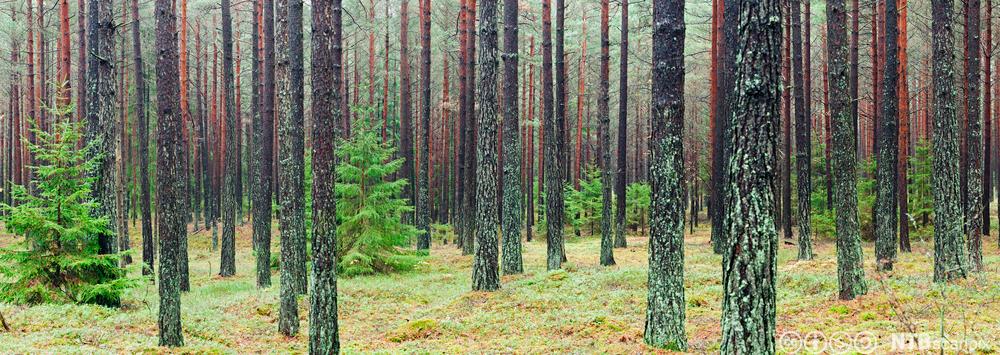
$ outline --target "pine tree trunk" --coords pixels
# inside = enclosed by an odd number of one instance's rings
[[[543,23],[542,28],[543,44],[542,75],[544,135],[545,168],[548,172],[545,179],[545,191],[547,239],[547,270],[553,270],[560,269],[562,264],[561,251],[563,223],[563,214],[559,207],[563,199],[563,180],[560,175],[561,165],[559,139],[558,131],[562,129],[562,125],[557,121],[554,115],[553,76],[552,59],[551,0],[542,0]]]
[[[89,6],[91,15],[89,19],[90,34],[88,39],[92,53],[88,59],[89,92],[88,96],[92,98],[87,109],[87,128],[86,141],[94,145],[90,153],[97,163],[92,176],[95,180],[93,184],[92,194],[98,205],[94,212],[95,216],[102,216],[108,218],[108,225],[112,227],[117,226],[118,216],[115,200],[116,182],[114,177],[117,147],[115,103],[116,98],[114,64],[114,39],[116,26],[113,19],[112,11],[113,3],[109,0],[92,0]],[[114,230],[98,235],[100,250],[103,254],[119,252]]]
[[[85,2],[88,0],[77,0],[78,7],[77,10],[78,38],[77,36],[78,48],[77,71],[77,90],[76,111],[77,116],[74,122],[78,122],[84,119],[86,107],[86,92],[88,89],[86,78],[87,68],[86,69],[87,59],[86,52],[87,38],[86,25],[89,21],[86,19]]]
[[[523,273],[521,242],[521,187],[521,155],[516,153],[521,151],[522,144],[519,133],[518,84],[518,20],[519,12],[517,0],[504,0],[504,42],[503,55],[504,72],[502,136],[504,150],[508,152],[503,159],[503,182],[502,235],[503,257],[502,268],[505,275]]]
[[[652,92],[651,96],[652,114],[652,134],[649,147],[652,158],[649,178],[651,189],[648,292],[644,342],[650,345],[680,351],[687,350],[687,340],[685,334],[685,301],[683,275],[684,256],[683,251],[683,239],[685,214],[683,145],[684,117],[684,57],[675,55],[682,52],[685,45],[684,1],[656,0],[653,5]],[[607,38],[606,33],[602,39],[602,62],[607,63],[605,53]],[[607,101],[606,84],[602,84],[602,101]]]
[[[302,10],[302,0],[279,0],[276,7],[279,11],[276,21],[276,59],[275,64],[276,82],[279,87],[278,101],[282,108],[278,111],[280,143],[279,152],[280,159],[279,184],[278,194],[280,203],[279,224],[282,238],[281,249],[281,302],[279,322],[279,331],[286,336],[296,335],[299,327],[296,295],[305,293],[305,250],[303,175],[303,113]]]
[[[612,186],[615,182],[612,173],[611,148],[610,128],[609,89],[610,52],[609,54],[610,39],[608,21],[609,23],[609,0],[602,0],[601,5],[601,63],[598,105],[599,126],[598,133],[600,164],[602,172],[602,208],[601,231],[602,235],[601,242],[601,264],[607,266],[615,264],[613,253],[614,236],[612,232]]]
[[[458,129],[459,143],[456,148],[458,173],[456,177],[456,204],[458,204],[456,214],[456,246],[462,249],[462,254],[467,255],[466,249],[471,252],[471,246],[465,247],[465,235],[473,224],[467,217],[465,209],[466,194],[470,193],[467,189],[466,178],[467,174],[467,160],[471,159],[466,155],[466,148],[469,143],[468,139],[467,130],[470,123],[469,115],[466,109],[467,101],[466,91],[467,83],[467,48],[465,44],[467,36],[467,0],[460,0],[459,21],[459,62],[457,66],[459,73],[459,106]]]
[[[990,207],[992,200],[992,183],[993,176],[992,172],[993,136],[993,110],[991,66],[992,53],[994,46],[992,39],[992,0],[986,0],[985,6],[986,10],[985,29],[985,45],[983,62],[984,78],[983,95],[984,147],[985,151],[983,155],[984,163],[982,196],[982,235],[989,237],[991,232],[990,227]],[[905,32],[906,11],[904,6],[901,13],[902,28]],[[907,0],[900,0],[905,4]]]
[[[480,23],[480,51],[478,60],[481,75],[477,85],[479,94],[477,98],[480,110],[478,118],[477,141],[476,198],[480,203],[476,213],[475,250],[473,265],[472,289],[476,291],[493,291],[499,289],[497,233],[498,229],[496,196],[497,138],[497,94],[496,90],[498,58],[497,17],[497,0],[484,0],[479,3]]]
[[[139,148],[140,193],[140,203],[142,218],[143,261],[144,261],[143,275],[152,275],[154,267],[155,255],[155,250],[152,226],[149,175],[149,122],[146,107],[146,88],[145,75],[140,36],[140,19],[138,7],[138,0],[132,0],[131,4],[132,20],[131,26],[135,76],[135,89],[137,96],[135,110],[138,122]],[[186,262],[187,256],[180,255],[180,262]],[[178,254],[186,254],[186,248],[179,249]],[[181,246],[186,246],[186,238],[182,238]]]
[[[773,221],[774,197],[771,185],[775,168],[773,153],[776,149],[780,106],[780,92],[781,30],[780,21],[773,21],[781,15],[779,0],[755,1],[736,0],[734,6],[726,7],[741,9],[735,22],[727,22],[736,33],[746,34],[732,37],[733,46],[728,49],[736,60],[733,67],[732,114],[729,120],[733,134],[726,141],[734,150],[726,165],[727,174],[730,178],[723,194],[727,208],[724,224],[728,232],[723,267],[724,299],[722,313],[721,353],[773,353],[775,349],[775,284],[777,236]]]
[[[475,94],[475,67],[476,63],[475,56],[475,36],[476,11],[475,0],[468,0],[466,8],[466,67],[466,111],[467,115],[466,136],[466,149],[465,205],[464,209],[466,214],[464,218],[468,224],[464,229],[465,234],[463,238],[463,255],[473,254],[475,243],[474,238],[477,227],[476,219],[479,202],[476,197],[477,175],[476,171],[479,167],[476,150],[477,144],[477,137],[476,132],[477,126],[475,104],[474,100]]]
[[[898,0],[897,8],[899,12],[899,20],[898,25],[899,29],[898,44],[899,65],[898,69],[899,75],[898,81],[899,89],[899,160],[897,186],[897,195],[899,210],[899,250],[908,254],[911,250],[909,234],[910,219],[908,205],[908,157],[910,153],[911,136],[910,119],[909,89],[907,75],[907,24],[908,0]],[[987,114],[983,117],[989,117],[989,90],[987,89],[985,95],[985,106]],[[989,76],[989,64],[985,67],[987,79]],[[988,157],[989,148],[987,143],[987,152],[986,157]],[[989,87],[989,79],[985,88]],[[990,63],[987,58],[986,63]]]
[[[832,159],[831,166],[833,180],[839,291],[837,296],[842,300],[850,300],[868,292],[864,278],[863,259],[858,218],[857,167],[857,150],[855,111],[856,104],[852,102],[850,92],[856,90],[856,63],[855,58],[848,59],[848,50],[846,12],[844,0],[829,0],[826,5],[828,37],[827,47],[829,66],[830,102],[832,137]],[[850,52],[853,57],[856,52],[856,42],[851,45]]]
[[[934,203],[934,242],[935,246],[934,261],[934,282],[943,282],[966,277],[969,270],[963,225],[963,217],[959,187],[959,157],[958,140],[959,130],[955,105],[956,100],[954,80],[953,0],[932,0],[932,80],[934,94],[932,148],[934,153],[932,187]]]
[[[341,118],[341,81],[342,37],[341,0],[321,0],[312,2],[312,76],[312,107],[313,117],[312,136],[313,198],[312,251],[312,288],[309,316],[309,351],[316,354],[338,354],[340,347],[338,331],[337,296],[337,249],[335,184],[336,180],[336,127]]]
[[[430,6],[429,0],[417,0],[421,2],[420,8],[421,14],[420,18],[421,48],[421,81],[420,85],[421,95],[421,135],[419,169],[419,175],[417,179],[416,218],[416,228],[425,232],[418,237],[417,250],[428,250],[431,243],[429,196],[428,192],[429,176],[431,135],[430,120],[431,105],[430,76],[431,59]]]
[[[811,139],[810,92],[806,90],[808,85],[804,79],[804,68],[812,64],[803,58],[803,52],[809,50],[808,46],[803,45],[801,31],[803,27],[800,14],[801,4],[799,0],[791,0],[793,69],[794,94],[795,108],[795,133],[797,200],[797,217],[799,250],[798,255],[798,260],[811,260],[813,256],[810,226],[811,216]],[[807,0],[805,6],[809,6]]]
[[[628,96],[628,39],[629,33],[628,14],[629,0],[621,0],[621,15],[620,56],[619,87],[618,126],[617,138],[618,142],[617,151],[617,168],[615,184],[616,205],[615,228],[615,247],[624,249],[627,245],[625,230],[626,210],[625,212],[626,202],[627,140]]]
[[[183,148],[180,143],[182,120],[179,109],[178,55],[176,41],[176,19],[171,0],[156,0],[155,5],[157,61],[156,59],[157,125],[158,148],[157,153],[157,198],[158,204],[157,223],[161,259],[159,271],[159,294],[160,298],[158,327],[160,335],[159,346],[183,346],[181,323],[180,274],[178,268],[177,258],[186,230],[186,209],[184,196],[183,165]],[[110,9],[99,12],[99,6],[92,0],[91,5],[91,50],[97,50],[102,47],[95,45],[97,19],[106,13],[110,16]],[[89,70],[93,73],[99,64],[92,55]],[[102,101],[93,91],[87,95],[95,102]],[[90,80],[91,86],[100,81]]]
[[[968,240],[969,266],[972,271],[983,271],[982,251],[983,209],[983,183],[984,177],[983,152],[983,117],[980,110],[981,81],[980,74],[980,55],[981,51],[980,38],[980,21],[981,5],[980,0],[967,0],[968,7],[966,23],[966,30],[968,34],[968,54],[965,60],[965,72],[968,93],[965,98],[967,110],[966,142],[967,148],[967,202],[966,215]]]
[[[897,254],[897,204],[898,162],[898,134],[899,96],[898,87],[899,63],[897,42],[899,34],[897,5],[895,0],[885,2],[884,17],[882,21],[884,38],[884,54],[881,73],[880,102],[882,106],[875,109],[881,110],[881,119],[878,123],[878,140],[876,176],[876,192],[874,226],[876,243],[876,268],[881,271],[891,271]]]
[[[254,116],[253,127],[254,146],[252,156],[256,164],[256,182],[252,197],[253,233],[255,245],[257,276],[257,287],[264,288],[271,286],[270,258],[271,248],[272,191],[271,187],[273,146],[273,127],[271,123],[274,116],[274,75],[273,0],[256,0],[260,9],[261,74],[260,99],[260,114]]]
[[[403,189],[403,197],[415,202],[414,188],[416,180],[414,170],[414,153],[412,112],[410,97],[411,86],[409,48],[409,21],[408,0],[402,0],[401,4],[400,41],[400,73],[402,94],[400,108],[400,139],[402,158],[404,159],[402,169],[402,177],[411,183]],[[354,96],[356,105],[357,88],[355,87]],[[356,69],[355,63],[355,85],[357,84]]]
[[[226,277],[235,275],[235,226],[237,203],[236,181],[239,164],[237,152],[239,141],[234,99],[233,46],[231,9],[230,0],[221,0],[223,60],[222,64],[223,78],[223,123],[225,127],[225,133],[224,178],[221,201],[222,211],[222,232],[219,276]]]

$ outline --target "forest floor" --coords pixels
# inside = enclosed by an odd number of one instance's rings
[[[413,272],[339,279],[340,334],[344,352],[500,353],[653,353],[642,341],[646,304],[647,239],[634,235],[628,239],[629,248],[615,250],[616,267],[602,267],[598,265],[599,237],[570,238],[566,246],[569,260],[563,271],[545,271],[545,242],[537,239],[524,245],[524,275],[502,277],[502,290],[492,293],[470,292],[471,257],[436,239],[430,257]],[[916,349],[990,353],[1000,351],[1000,259],[995,239],[984,241],[987,271],[950,285],[932,283],[933,243],[915,240],[912,253],[901,254],[894,273],[880,276],[874,272],[873,245],[865,243],[865,266],[870,293],[853,301],[837,301],[835,245],[829,238],[817,241],[815,261],[798,262],[794,245],[780,246],[777,287],[778,352],[909,352]],[[237,276],[218,278],[218,255],[211,251],[211,234],[201,231],[190,236],[191,291],[181,296],[185,347],[173,351],[196,353],[297,353],[307,351],[309,297],[299,298],[302,329],[297,337],[287,338],[277,332],[279,286],[275,272],[275,286],[262,290],[255,288],[250,224],[238,228]],[[157,287],[150,284],[128,291],[123,309],[81,305],[42,305],[30,307],[0,304],[0,310],[13,330],[10,334],[0,329],[0,353],[104,353],[169,352],[157,346]],[[718,352],[722,295],[721,257],[712,253],[706,224],[685,238],[686,327],[691,353]],[[916,334],[917,344],[900,342],[900,333]],[[142,248],[136,231],[131,245]]]

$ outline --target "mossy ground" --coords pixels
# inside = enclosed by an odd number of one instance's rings
[[[346,278],[339,281],[340,335],[345,353],[398,352],[436,353],[493,352],[543,353],[653,353],[642,341],[646,303],[646,238],[632,234],[628,249],[615,249],[616,267],[599,267],[599,237],[570,238],[567,245],[568,262],[563,271],[545,272],[545,242],[537,240],[524,245],[525,275],[503,276],[501,290],[493,293],[470,292],[471,257],[462,255],[455,247],[436,240],[429,257],[416,271],[391,275]],[[169,350],[157,347],[157,290],[154,284],[128,291],[123,309],[75,305],[44,305],[29,307],[0,304],[13,333],[0,333],[0,353],[124,353],[147,352],[230,353],[285,353],[306,351],[308,329],[308,297],[299,301],[303,329],[297,337],[285,338],[277,332],[278,286],[262,290],[255,287],[249,223],[238,228],[236,277],[218,278],[218,254],[211,251],[210,234],[203,231],[190,235],[191,291],[182,296],[182,318],[186,348]],[[995,236],[984,242],[987,271],[950,285],[932,284],[932,241],[915,241],[913,253],[901,254],[893,274],[875,274],[872,244],[865,243],[865,266],[870,294],[853,301],[837,301],[835,245],[823,237],[815,244],[816,260],[798,263],[796,246],[782,245],[779,250],[777,323],[779,335],[789,331],[816,340],[821,332],[831,338],[844,334],[871,334],[880,353],[890,350],[890,334],[904,332],[939,334],[943,330],[951,341],[979,340],[972,352],[1000,352],[1000,261]],[[687,331],[691,352],[718,352],[722,292],[721,257],[712,253],[705,224],[686,237],[686,265]],[[133,232],[132,245],[142,247],[137,232]],[[779,345],[779,353],[795,350],[787,345]]]

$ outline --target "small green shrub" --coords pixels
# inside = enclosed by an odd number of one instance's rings
[[[381,136],[368,126],[367,120],[358,119],[353,136],[338,146],[337,153],[340,162],[337,167],[338,181],[336,188],[338,221],[338,273],[348,276],[411,270],[423,257],[405,249],[420,232],[413,226],[402,221],[403,214],[415,211],[408,200],[400,197],[403,190],[408,184],[407,180],[392,178],[401,167],[403,159],[392,159],[395,149],[382,142]]]
[[[95,218],[90,214],[99,205],[91,199],[91,187],[94,179],[87,173],[96,167],[96,161],[87,159],[87,150],[77,149],[76,145],[80,138],[80,124],[60,123],[55,125],[54,133],[36,130],[38,143],[25,142],[35,155],[38,165],[32,167],[33,191],[29,192],[25,186],[15,185],[12,190],[14,205],[3,204],[6,214],[3,219],[6,230],[24,238],[11,247],[0,249],[0,301],[22,304],[55,303],[87,303],[118,307],[123,290],[138,284],[138,280],[126,278],[126,271],[117,264],[124,253],[102,255],[98,253],[98,235],[112,233],[107,218]]]

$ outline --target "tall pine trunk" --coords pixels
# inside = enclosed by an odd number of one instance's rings
[[[649,144],[651,157],[650,182],[651,191],[648,290],[644,340],[648,345],[683,351],[688,348],[684,329],[685,317],[683,234],[684,230],[685,206],[683,146],[684,118],[684,56],[675,55],[682,52],[685,45],[686,30],[684,20],[684,2],[665,0],[656,0],[653,4],[652,92],[651,96],[652,134]]]
[[[235,275],[235,227],[238,200],[236,188],[239,163],[237,154],[240,137],[238,133],[237,112],[235,111],[234,92],[232,16],[231,15],[230,0],[221,0],[223,61],[223,99],[224,105],[223,112],[225,129],[224,180],[222,188],[222,224],[223,224],[219,275],[225,277]]]
[[[622,248],[626,247],[627,243],[625,234],[626,206],[627,134],[628,102],[628,38],[629,34],[628,15],[629,0],[621,0],[621,18],[619,88],[618,124],[617,139],[617,155],[615,187],[616,203],[615,228],[615,247]]]
[[[477,140],[476,198],[480,203],[476,213],[475,252],[473,264],[472,289],[478,291],[493,291],[499,289],[497,232],[499,225],[497,219],[497,177],[495,173],[497,165],[497,95],[496,86],[498,75],[497,0],[484,0],[479,3],[480,23],[480,51],[478,60],[481,75],[477,84],[479,94],[477,98],[480,109],[478,117]]]
[[[87,130],[85,139],[93,145],[89,154],[96,162],[95,168],[91,173],[94,179],[92,195],[99,205],[95,210],[95,216],[107,217],[109,226],[117,226],[118,216],[115,200],[116,182],[114,178],[117,146],[117,127],[115,109],[116,94],[114,64],[114,39],[116,26],[113,19],[113,3],[108,0],[92,0],[89,5],[91,15],[88,19],[90,28],[88,41],[91,54],[88,58],[88,96],[93,99],[88,102],[87,113]],[[110,231],[97,236],[101,254],[114,253],[119,251],[114,231]]]
[[[176,39],[176,19],[171,0],[156,0],[155,5],[157,59],[156,63],[157,107],[157,135],[158,139],[157,160],[157,198],[158,204],[157,223],[161,261],[159,271],[159,292],[160,300],[158,325],[160,346],[182,346],[180,282],[177,261],[182,239],[186,233],[186,213],[184,184],[183,149],[181,142],[182,117],[179,110],[178,54]],[[91,25],[102,14],[92,0],[91,9]],[[92,39],[89,49],[94,50],[99,48]],[[95,102],[100,101],[99,96],[87,94]],[[92,59],[90,63],[94,68],[98,64]],[[96,85],[99,81],[91,80],[89,85]],[[94,25],[90,37],[95,39]]]
[[[898,164],[898,136],[899,94],[898,89],[899,63],[897,42],[899,33],[898,26],[898,12],[895,0],[885,2],[884,17],[882,21],[884,38],[884,54],[881,71],[880,106],[874,109],[881,110],[881,120],[876,121],[878,132],[876,136],[878,140],[876,174],[876,196],[874,210],[874,218],[876,268],[881,271],[891,271],[896,258],[897,250],[897,202]]]
[[[726,141],[733,151],[726,165],[728,179],[723,194],[727,208],[724,223],[727,233],[723,270],[724,299],[722,309],[721,353],[773,353],[775,349],[775,290],[777,235],[773,221],[774,205],[774,194],[771,186],[775,171],[774,154],[777,143],[780,103],[781,23],[775,20],[781,16],[780,0],[751,1],[747,0],[735,0],[730,9],[740,9],[734,22],[726,22],[737,33],[742,34],[731,39],[732,46],[728,48],[733,59],[733,73],[730,124],[733,133]]]
[[[966,119],[966,134],[967,156],[966,165],[968,170],[966,215],[969,261],[969,266],[972,271],[981,271],[983,267],[982,257],[983,203],[983,120],[980,109],[981,82],[980,73],[980,18],[981,8],[979,0],[967,0],[966,24],[965,29],[968,34],[968,54],[965,59],[965,73],[968,93],[965,98],[967,114]]]
[[[504,0],[504,35],[503,62],[504,66],[503,85],[503,116],[502,133],[503,149],[510,153],[505,155],[503,161],[503,180],[502,219],[501,223],[503,254],[502,270],[505,275],[523,273],[521,242],[521,201],[522,197],[521,170],[521,145],[519,131],[518,84],[518,0]]]
[[[131,27],[135,77],[135,90],[137,96],[135,109],[138,123],[139,152],[140,196],[140,203],[142,219],[141,233],[142,237],[144,266],[143,275],[151,275],[154,269],[155,251],[152,227],[149,172],[149,122],[146,107],[146,96],[147,92],[145,78],[144,64],[142,56],[138,0],[131,0],[132,23]],[[186,255],[186,238],[182,238],[180,253],[180,262],[186,263],[187,259]]]
[[[601,62],[598,105],[599,127],[598,132],[599,158],[602,175],[602,190],[601,247],[600,260],[601,264],[606,266],[615,264],[613,253],[614,236],[612,232],[612,214],[611,210],[612,198],[612,187],[614,180],[612,172],[610,126],[609,92],[610,82],[609,74],[610,58],[609,48],[610,44],[609,25],[609,0],[601,0]]]
[[[961,194],[959,188],[959,146],[958,141],[959,129],[955,106],[956,100],[954,77],[954,44],[953,33],[954,19],[953,0],[932,0],[932,51],[933,119],[932,148],[934,153],[932,187],[934,204],[934,282],[943,282],[966,277],[969,269],[965,237],[963,229],[964,214],[961,205]]]
[[[542,75],[544,135],[544,150],[545,170],[549,171],[545,178],[545,190],[547,242],[547,270],[560,269],[562,264],[561,250],[563,223],[563,215],[560,206],[563,199],[563,181],[560,174],[561,168],[560,149],[558,136],[562,126],[555,118],[554,112],[552,52],[551,11],[551,0],[542,0],[542,28],[543,44]]]
[[[833,180],[839,292],[838,297],[842,300],[850,300],[868,292],[864,278],[863,259],[858,216],[857,169],[856,112],[851,92],[856,90],[856,57],[849,60],[845,0],[828,0],[827,5],[827,28],[828,32],[827,51],[829,56],[828,73],[832,137],[832,147],[831,167]],[[857,54],[856,42],[850,48],[851,56]]]
[[[312,2],[312,75],[312,104],[313,120],[312,124],[313,220],[312,246],[313,250],[310,312],[309,349],[312,354],[335,354],[339,352],[340,345],[338,333],[337,294],[337,233],[335,189],[336,175],[336,127],[341,118],[341,83],[342,35],[341,0],[321,0]]]
[[[278,112],[279,120],[280,166],[279,177],[280,181],[278,193],[280,205],[279,223],[282,240],[281,247],[281,279],[279,331],[286,336],[296,335],[299,327],[296,295],[306,293],[305,257],[304,190],[303,93],[302,0],[278,0],[276,8],[280,11],[276,24],[276,82],[280,87],[278,98],[281,108]]]
[[[430,208],[428,189],[429,177],[431,134],[430,120],[431,108],[430,72],[431,66],[431,23],[430,0],[417,0],[421,2],[420,8],[421,60],[421,81],[420,85],[421,95],[421,122],[420,126],[421,132],[419,171],[417,179],[416,214],[416,227],[424,232],[418,237],[417,250],[426,250],[430,248],[431,241],[430,220]]]

